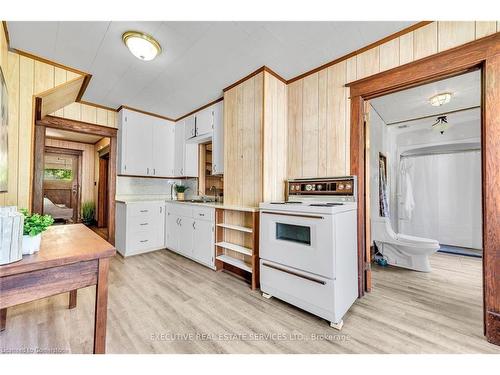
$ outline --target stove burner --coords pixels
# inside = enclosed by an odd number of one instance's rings
[[[330,207],[343,205],[343,203],[337,203],[329,202],[327,203],[315,203],[309,204],[309,206],[320,207]]]

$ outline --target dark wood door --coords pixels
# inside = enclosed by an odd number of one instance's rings
[[[108,207],[108,173],[109,159],[108,155],[99,158],[99,165],[98,200],[98,215],[97,213],[98,228],[107,227]]]

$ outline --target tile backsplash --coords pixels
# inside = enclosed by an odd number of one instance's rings
[[[176,184],[189,186],[189,188],[186,192],[186,198],[198,195],[198,181],[196,178],[188,179],[169,179],[149,178],[145,178],[121,176],[117,176],[116,187],[116,196],[141,195],[165,195],[170,196],[171,190],[171,185]]]

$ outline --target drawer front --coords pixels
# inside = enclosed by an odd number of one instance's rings
[[[150,217],[155,215],[159,213],[161,208],[163,211],[163,202],[135,202],[127,204],[127,216],[132,217]]]
[[[215,209],[208,207],[194,207],[193,210],[193,218],[195,219],[202,220],[206,220],[213,221],[214,219],[215,213]]]
[[[133,216],[128,219],[128,231],[134,232],[139,231],[150,231],[154,229],[158,224],[158,215],[148,214],[150,215],[137,216]]]
[[[335,294],[333,280],[314,275],[275,263],[260,259],[260,287],[262,291],[328,320],[336,322],[343,317],[335,315],[334,296]]]
[[[167,203],[167,211],[171,213],[179,216],[192,217],[193,211],[193,206],[191,205],[180,203]]]
[[[130,234],[128,244],[128,248],[134,252],[155,247],[157,244],[155,240],[154,233],[151,231],[139,231]]]

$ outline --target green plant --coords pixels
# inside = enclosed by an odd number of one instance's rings
[[[51,215],[30,214],[27,209],[21,209],[20,211],[24,216],[24,224],[23,233],[24,235],[35,236],[41,233],[46,230],[49,226],[53,224],[54,220]]]
[[[182,185],[175,185],[175,187],[174,187],[176,192],[179,193],[183,193],[189,189],[189,187]]]
[[[91,224],[93,222],[95,214],[95,206],[94,202],[90,201],[89,201],[82,203],[82,209],[81,207],[82,215],[82,221],[87,224]]]

